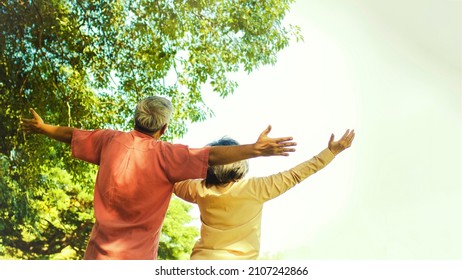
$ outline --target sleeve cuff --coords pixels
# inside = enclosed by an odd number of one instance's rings
[[[327,148],[325,149],[319,153],[318,157],[322,158],[321,159],[327,163],[331,162],[335,157],[335,155],[331,152],[329,148]]]

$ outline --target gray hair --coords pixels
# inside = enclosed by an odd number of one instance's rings
[[[143,99],[139,101],[136,107],[134,116],[135,128],[149,132],[153,133],[161,129],[165,125],[169,123],[170,119],[173,109],[171,102],[167,99],[163,97],[156,96],[152,96]]]
[[[207,176],[205,180],[206,187],[218,186],[226,184],[233,181],[237,181],[243,178],[247,173],[249,169],[248,160],[243,160],[236,162],[230,164],[209,166],[207,172]],[[238,141],[228,137],[224,137],[219,140],[211,143],[206,146],[226,146],[239,145]]]

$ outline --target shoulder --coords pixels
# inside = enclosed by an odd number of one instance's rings
[[[182,144],[166,142],[166,141],[159,140],[158,143],[158,144],[164,148],[169,149],[189,149],[189,146]]]
[[[194,155],[206,152],[208,153],[210,147],[194,148],[189,147],[188,145],[176,143],[172,143],[163,141],[158,141],[158,144],[164,151],[169,152],[179,153],[183,154]]]
[[[74,128],[73,131],[74,134],[96,135],[112,135],[121,134],[125,132],[122,132],[117,130],[107,129],[84,129]]]
[[[73,137],[72,143],[89,142],[87,141],[96,142],[103,142],[111,139],[118,135],[123,133],[123,132],[115,130],[107,129],[96,129],[92,130],[82,129],[74,129],[73,132],[72,139]]]

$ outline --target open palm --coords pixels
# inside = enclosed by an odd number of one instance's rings
[[[354,130],[349,131],[351,130],[348,129],[345,133],[338,141],[334,141],[334,134],[331,134],[330,141],[329,139],[328,147],[335,156],[344,150],[350,147],[355,136],[355,134]]]

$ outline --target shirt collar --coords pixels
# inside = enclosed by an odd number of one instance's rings
[[[140,132],[136,130],[133,130],[129,132],[131,133],[131,134],[137,137],[143,138],[147,138],[154,139],[153,137],[144,133]]]

